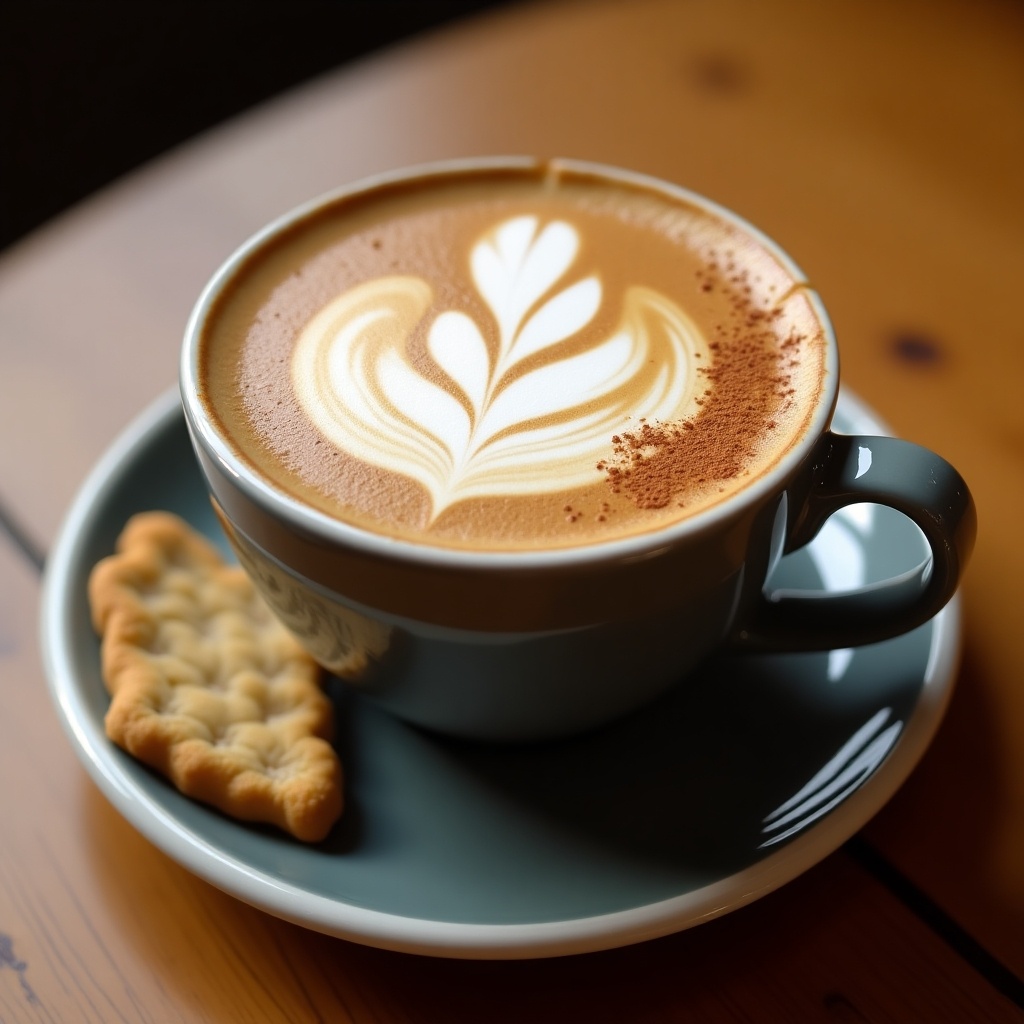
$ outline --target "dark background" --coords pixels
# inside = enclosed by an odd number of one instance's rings
[[[134,3],[11,2],[0,2],[0,251],[101,186],[193,135],[289,87],[393,43],[509,0],[331,0],[290,2],[205,3],[144,0]]]

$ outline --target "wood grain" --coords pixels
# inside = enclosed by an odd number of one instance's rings
[[[946,454],[964,473],[978,497],[981,535],[965,586],[965,663],[946,722],[917,773],[865,832],[874,847],[1005,966],[1024,974],[1024,661],[1017,620],[1024,603],[1024,405],[1018,397],[1024,361],[1017,299],[1024,274],[1024,60],[1024,8],[1002,0],[871,0],[823,5],[806,0],[603,0],[513,6],[341,70],[193,142],[87,202],[0,259],[0,503],[41,550],[49,546],[79,481],[124,423],[174,379],[183,321],[207,276],[237,243],[271,217],[315,193],[382,168],[472,153],[537,152],[604,160],[679,181],[731,206],[776,237],[808,271],[833,315],[842,348],[844,379],[902,434]],[[1011,1020],[1013,1011],[898,900],[842,855],[755,907],[712,925],[643,947],[556,963],[509,965],[442,964],[357,948],[277,923],[198,882],[132,833],[84,778],[47,705],[34,646],[36,584],[30,567],[0,543],[0,655],[9,707],[0,727],[5,830],[0,836],[0,1020],[344,1020],[602,1019]]]
[[[0,427],[36,421],[26,447],[0,452],[3,495],[43,541],[51,537],[78,478],[128,417],[175,378],[179,340],[189,308],[212,270],[247,235],[287,207],[333,186],[384,168],[472,153],[537,152],[607,160],[686,184],[731,206],[777,237],[809,271],[832,311],[844,346],[846,377],[905,433],[969,463],[976,438],[945,414],[955,376],[959,394],[986,386],[975,364],[955,360],[952,347],[982,336],[1005,352],[1008,373],[988,392],[1005,400],[1022,356],[1006,313],[1022,259],[1016,242],[1024,212],[1012,169],[1021,158],[1019,45],[1024,29],[1019,9],[990,0],[972,6],[911,0],[895,9],[881,0],[823,8],[806,0],[642,1],[628,5],[612,2],[512,6],[324,78],[184,147],[101,194],[0,260],[0,313],[6,360]],[[924,374],[892,367],[887,338],[896,330],[919,330],[941,339],[958,374]],[[1020,428],[1009,401],[1002,415],[1010,433]],[[41,423],[32,413],[45,397],[50,413]],[[997,130],[979,128],[977,111]]]

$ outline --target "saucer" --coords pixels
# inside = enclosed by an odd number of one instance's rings
[[[95,782],[122,815],[165,853],[210,883],[271,914],[352,941],[406,952],[472,958],[540,957],[593,951],[666,935],[731,911],[790,881],[839,847],[890,798],[922,755],[940,722],[952,688],[959,645],[958,601],[912,633],[869,647],[812,654],[717,657],[664,698],[610,727],[570,740],[510,747],[443,739],[398,721],[330,683],[338,714],[338,748],[346,771],[346,811],[325,843],[307,847],[269,829],[241,824],[186,798],[107,740],[102,721],[108,701],[100,674],[98,642],[90,624],[85,585],[92,564],[109,552],[129,515],[152,507],[175,511],[226,549],[196,467],[176,392],[168,392],[128,427],[90,475],[69,512],[47,567],[42,608],[43,648],[52,696],[68,737]],[[892,510],[859,504],[834,516],[813,544],[780,562],[773,584],[837,592],[914,568],[927,554],[919,530]],[[886,432],[870,410],[844,392],[836,414],[835,429],[867,434]]]

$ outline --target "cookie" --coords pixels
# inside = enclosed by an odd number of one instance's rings
[[[342,812],[342,771],[332,744],[333,707],[320,686],[320,669],[269,611],[241,568],[226,565],[211,544],[175,515],[149,511],[132,517],[117,541],[116,553],[95,565],[88,584],[93,623],[101,637],[102,675],[112,700],[104,722],[109,738],[128,752],[170,779],[181,792],[238,819],[275,824],[301,840],[313,842],[323,839]]]

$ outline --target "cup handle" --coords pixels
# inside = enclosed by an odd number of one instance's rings
[[[956,589],[977,534],[974,502],[962,477],[949,463],[922,446],[891,437],[842,435],[827,432],[812,454],[802,493],[789,493],[798,508],[790,523],[783,554],[789,553],[812,541],[831,514],[848,505],[864,502],[886,505],[907,515],[922,531],[931,550],[931,558],[907,573],[848,592],[829,594],[761,590],[741,614],[731,645],[749,651],[825,650],[857,646],[894,638],[928,621],[949,601]]]

